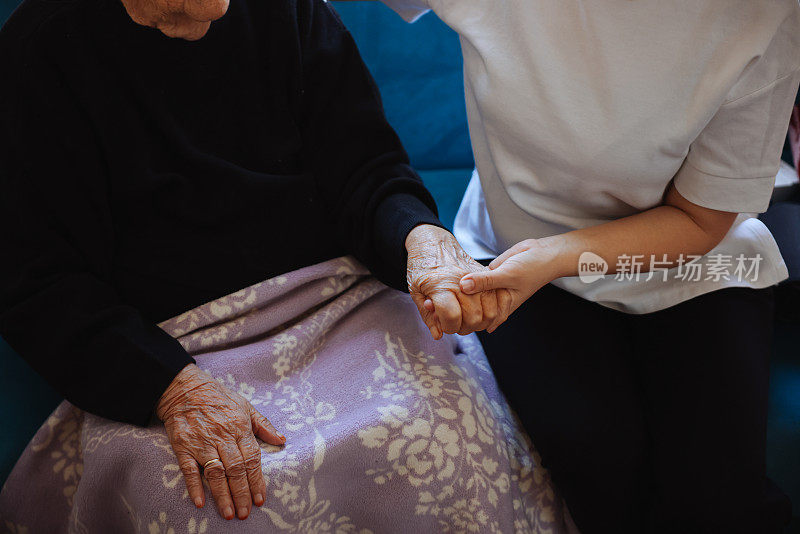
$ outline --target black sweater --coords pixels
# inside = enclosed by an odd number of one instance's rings
[[[146,425],[160,396],[179,370],[194,359],[155,323],[272,276],[345,254],[352,254],[388,285],[405,290],[405,237],[417,223],[438,223],[434,202],[411,167],[398,138],[384,117],[379,95],[350,35],[330,8],[320,0],[232,0],[228,13],[198,42],[176,40],[131,22],[119,0],[26,0],[0,33],[0,335],[71,402],[89,412],[120,421]]]

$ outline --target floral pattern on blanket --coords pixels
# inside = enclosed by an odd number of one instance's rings
[[[161,424],[140,428],[101,419],[63,402],[35,435],[0,494],[0,528],[10,532],[109,532],[188,533],[219,532],[232,525],[244,533],[269,531],[357,533],[410,532],[565,532],[564,508],[534,450],[499,391],[476,336],[448,336],[441,342],[432,341],[408,296],[389,289],[370,277],[362,266],[350,258],[341,258],[270,279],[181,314],[158,325],[182,344],[220,383],[244,396],[288,437],[284,448],[262,444],[262,467],[270,494],[265,504],[239,525],[224,522],[211,504],[198,510],[190,503],[181,474]],[[47,502],[48,514],[36,513]]]

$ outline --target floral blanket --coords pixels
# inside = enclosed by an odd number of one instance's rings
[[[268,487],[267,502],[244,520],[225,521],[218,515],[208,489],[205,509],[194,508],[162,425],[154,422],[148,429],[117,423],[81,411],[64,401],[33,438],[0,493],[0,529],[18,533],[98,533],[335,532],[339,533],[444,532],[567,532],[564,508],[539,460],[499,392],[476,336],[449,336],[433,342],[409,297],[377,282],[354,259],[340,258],[270,279],[181,314],[158,325],[183,345],[206,371],[253,403],[288,439],[283,448],[262,444],[262,467]]]

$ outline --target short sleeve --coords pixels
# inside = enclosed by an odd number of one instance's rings
[[[800,77],[800,71],[795,71],[761,90],[723,105],[694,142],[684,163],[675,178],[675,187],[684,197],[695,204],[720,211],[761,213],[767,210],[780,163],[781,154],[788,128],[790,116]]]
[[[382,0],[386,5],[399,14],[402,18],[408,22],[414,22],[424,14],[431,9],[426,0]]]
[[[761,57],[746,68],[710,121],[691,144],[687,157],[674,179],[674,184],[679,193],[695,204],[720,211],[762,213],[768,208],[780,162],[792,110],[800,82],[800,41],[797,37],[797,16],[788,19]]]

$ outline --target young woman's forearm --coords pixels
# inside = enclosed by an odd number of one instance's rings
[[[466,275],[461,282],[461,290],[468,294],[500,288],[510,289],[514,298],[513,309],[544,285],[557,278],[579,275],[579,264],[584,262],[583,254],[588,252],[600,257],[607,265],[606,274],[616,274],[622,266],[630,273],[648,272],[654,264],[661,268],[666,268],[705,254],[715,247],[724,237],[737,217],[736,213],[716,211],[693,204],[678,193],[671,184],[661,205],[641,213],[599,225],[549,237],[522,241],[503,253],[490,264],[491,271]]]
[[[623,258],[641,258],[641,273],[650,270],[650,259],[654,258],[662,266],[666,266],[664,260],[673,267],[679,259],[707,253],[721,241],[736,216],[724,218],[729,221],[723,233],[716,228],[703,227],[688,213],[675,206],[663,205],[647,211],[600,225],[537,240],[547,260],[553,268],[553,278],[578,275],[579,257],[585,252],[591,252],[601,257],[608,265],[608,273],[613,274]]]

